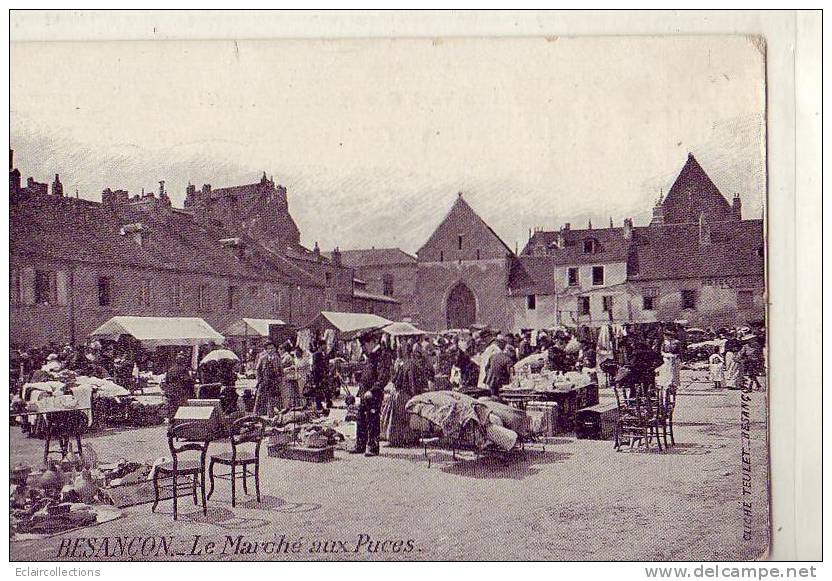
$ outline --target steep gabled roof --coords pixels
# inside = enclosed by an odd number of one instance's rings
[[[704,212],[707,220],[711,222],[717,222],[737,219],[731,206],[695,158],[690,152],[687,161],[674,182],[662,204],[664,223],[696,223],[700,214]]]
[[[435,229],[428,239],[417,252],[417,257],[438,238],[446,227],[451,224],[454,218],[458,216],[462,216],[474,218],[478,222],[489,232],[498,243],[504,247],[508,255],[514,256],[514,252],[464,199],[460,191],[455,201],[443,219]]]

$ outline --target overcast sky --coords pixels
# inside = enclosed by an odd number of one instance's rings
[[[505,39],[169,42],[13,44],[11,51],[11,145],[23,176],[49,182],[59,172],[66,192],[98,200],[102,188],[155,189],[163,179],[175,205],[181,205],[187,181],[219,187],[258,181],[264,170],[288,188],[290,209],[307,245],[347,248],[397,246],[411,252],[418,249],[448,210],[458,190],[510,246],[525,244],[530,227],[554,228],[567,221],[580,228],[591,218],[595,227],[628,217],[645,224],[661,188],[666,192],[691,151],[727,197],[741,193],[746,217],[761,217],[765,194],[764,55],[749,38],[701,36],[676,38],[644,37]]]

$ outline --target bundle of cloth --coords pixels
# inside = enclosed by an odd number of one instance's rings
[[[408,401],[405,407],[407,412],[439,428],[445,438],[457,442],[465,435],[472,437],[473,443],[482,449],[490,444],[507,451],[513,448],[519,436],[528,433],[528,420],[525,413],[488,399],[476,399],[463,393],[451,391],[432,391],[415,396]],[[417,421],[415,427],[421,427]]]

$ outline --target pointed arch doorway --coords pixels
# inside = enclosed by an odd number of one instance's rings
[[[446,307],[446,320],[448,329],[455,329],[468,328],[476,323],[476,297],[466,284],[460,282],[452,288],[448,295]]]

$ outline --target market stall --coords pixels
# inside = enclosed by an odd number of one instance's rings
[[[308,329],[323,335],[328,329],[336,332],[340,340],[347,341],[368,330],[383,329],[394,322],[375,314],[328,311],[323,311],[309,324]]]
[[[110,319],[92,332],[90,336],[102,339],[117,340],[124,335],[132,337],[140,343],[143,347],[151,350],[160,347],[192,347],[192,367],[196,369],[198,362],[199,346],[213,343],[222,344],[225,340],[224,336],[217,332],[203,319],[195,317],[154,317],[132,316],[117,316]]]

